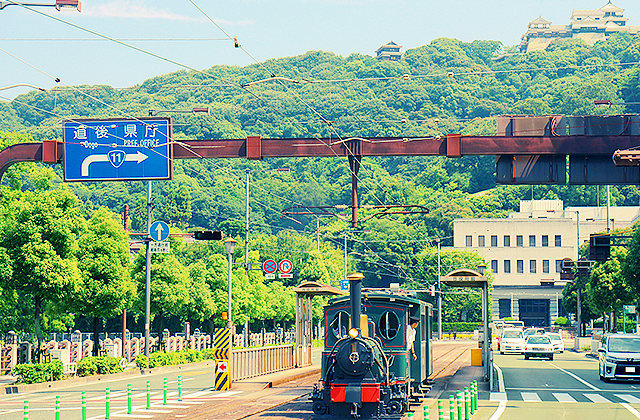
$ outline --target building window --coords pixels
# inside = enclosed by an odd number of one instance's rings
[[[549,268],[550,270],[549,264],[549,260],[543,260],[543,273],[549,273]]]
[[[524,269],[523,260],[517,260],[517,273],[521,273],[520,274],[524,272]]]
[[[498,260],[492,260],[491,263],[491,269],[493,272],[494,273],[498,273]]]
[[[556,273],[561,273],[562,271],[562,260],[557,260],[555,261],[556,269]]]
[[[483,235],[479,235],[478,238],[478,247],[485,247],[485,236]]]
[[[498,239],[497,235],[492,235],[491,238],[491,247],[497,247]]]
[[[504,273],[508,274],[511,273],[511,261],[509,260],[504,260]]]
[[[516,238],[516,246],[519,247],[523,247],[523,236],[521,235],[517,235]]]
[[[542,235],[542,239],[541,244],[542,247],[547,247],[549,246],[548,235]]]
[[[556,247],[560,247],[562,246],[561,235],[555,235],[555,245]]]
[[[466,243],[466,247],[472,247],[472,237],[471,235],[467,235],[465,239]]]
[[[531,274],[535,274],[536,272],[536,260],[530,260],[530,272]]]
[[[499,299],[499,316],[501,319],[509,317],[511,317],[511,300],[509,299]]]
[[[536,245],[536,239],[535,235],[530,235],[529,238],[529,247],[535,247]]]
[[[510,247],[510,236],[506,235],[507,236],[504,236],[503,244],[504,242],[504,247]]]

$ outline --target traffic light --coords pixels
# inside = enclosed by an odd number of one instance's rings
[[[211,231],[205,230],[207,231],[194,231],[194,239],[199,240],[220,240],[224,237],[221,231]]]
[[[610,251],[611,243],[609,234],[590,234],[590,260],[599,261],[605,261],[610,259]]]

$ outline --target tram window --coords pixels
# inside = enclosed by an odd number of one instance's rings
[[[381,317],[379,322],[379,326],[380,334],[384,339],[389,340],[393,339],[397,334],[399,330],[400,324],[398,316],[392,311],[388,311],[383,313]]]
[[[349,327],[349,314],[343,311],[339,311],[334,317],[330,325],[333,333],[336,338],[341,338],[346,335]]]

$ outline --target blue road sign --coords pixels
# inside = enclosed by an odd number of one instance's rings
[[[149,234],[154,241],[163,241],[167,239],[169,235],[169,227],[166,222],[161,221],[157,221],[150,225],[150,230]]]
[[[170,140],[171,136],[170,118],[143,118],[141,119],[83,120],[65,121],[63,125],[64,141],[64,181],[148,180],[157,179],[171,179],[172,173]]]
[[[349,290],[349,280],[347,279],[343,279],[341,280],[340,281],[340,289],[343,290]]]

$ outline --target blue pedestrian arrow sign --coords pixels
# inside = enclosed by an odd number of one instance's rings
[[[159,242],[163,241],[167,239],[169,235],[169,227],[166,222],[161,221],[157,221],[150,225],[150,230],[149,234],[152,239]]]
[[[172,173],[170,139],[171,141],[171,118],[159,118],[97,120],[81,120],[65,121],[63,125],[64,145],[64,181],[148,180],[157,179],[171,179]]]

